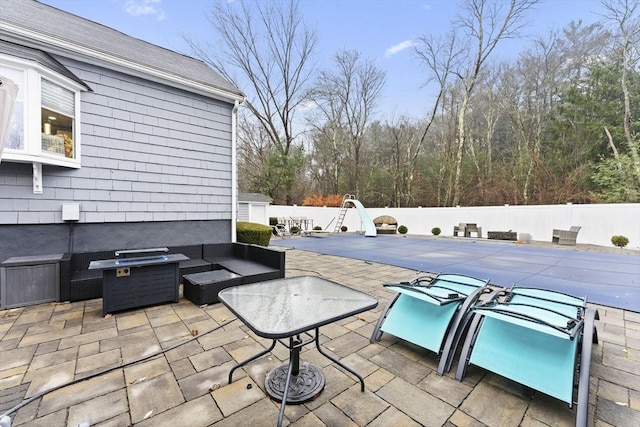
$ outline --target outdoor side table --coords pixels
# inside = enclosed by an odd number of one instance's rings
[[[516,241],[517,239],[517,233],[512,231],[489,231],[488,234],[488,239],[503,240]]]
[[[318,352],[358,378],[364,392],[364,380],[359,374],[322,350],[319,340],[319,331],[320,327],[376,307],[378,303],[376,299],[364,293],[325,279],[311,276],[303,276],[290,278],[273,280],[228,288],[220,291],[217,298],[258,336],[274,340],[269,348],[234,366],[229,373],[229,384],[235,370],[270,352],[278,341],[289,349],[289,363],[272,370],[265,380],[265,389],[272,398],[282,402],[278,419],[278,427],[282,424],[285,405],[303,403],[317,397],[324,388],[325,380],[321,369],[311,364],[300,362],[300,349],[306,345],[315,342]]]
[[[242,285],[242,276],[224,269],[220,269],[205,272],[189,274],[183,276],[183,296],[197,305],[202,305],[215,303],[219,302],[218,297],[218,293],[222,290],[229,287]]]

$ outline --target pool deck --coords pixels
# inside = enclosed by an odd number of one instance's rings
[[[94,378],[45,394],[12,414],[12,426],[75,426],[86,420],[93,426],[275,426],[280,406],[264,393],[264,378],[269,371],[288,360],[288,351],[278,344],[272,353],[236,371],[232,384],[226,384],[230,366],[269,346],[270,341],[258,338],[221,304],[199,307],[182,297],[179,302],[102,316],[102,299],[73,303],[53,303],[0,311],[0,413],[43,391],[98,372]],[[284,425],[305,426],[573,426],[576,412],[559,401],[472,366],[461,383],[453,379],[456,361],[450,373],[439,377],[435,371],[438,362],[436,354],[386,334],[379,343],[368,342],[381,311],[393,294],[382,287],[384,283],[411,280],[418,272],[413,269],[297,249],[286,249],[287,277],[316,274],[373,295],[380,301],[377,308],[320,329],[322,346],[365,377],[366,390],[363,394],[355,377],[337,367],[311,346],[303,348],[301,359],[321,366],[326,377],[326,388],[314,401],[286,407]],[[590,304],[599,310],[600,320],[596,322],[600,342],[592,348],[589,426],[640,426],[640,314],[630,310]],[[179,344],[184,344],[138,363],[132,362]]]

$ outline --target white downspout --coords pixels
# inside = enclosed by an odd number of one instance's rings
[[[235,99],[233,110],[232,108],[231,135],[231,197],[232,201],[231,230],[231,242],[236,242],[236,229],[238,196],[237,185],[238,185],[237,180],[237,114],[239,105],[239,101]]]

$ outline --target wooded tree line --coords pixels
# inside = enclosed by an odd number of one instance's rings
[[[424,102],[431,107],[426,117],[400,117],[387,121],[376,120],[375,111],[387,77],[377,65],[354,50],[337,51],[331,68],[317,70],[312,62],[317,34],[305,25],[297,2],[218,2],[209,16],[222,41],[203,46],[191,41],[192,47],[205,61],[248,93],[238,124],[238,163],[240,191],[266,193],[278,204],[300,203],[309,194],[353,194],[367,206],[431,206],[621,202],[640,202],[640,0],[601,0],[601,19],[591,26],[577,22],[528,42],[518,58],[505,62],[494,61],[492,55],[502,40],[519,37],[538,0],[463,0],[449,34],[421,36],[414,44],[416,66],[425,70],[425,81],[437,94]]]

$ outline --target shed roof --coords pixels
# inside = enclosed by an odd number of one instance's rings
[[[168,80],[176,86],[198,93],[230,100],[242,100],[243,96],[239,89],[201,61],[124,34],[114,29],[33,0],[0,0],[0,39],[41,49],[48,52],[70,57],[88,62],[110,64],[111,68],[127,71],[132,74],[166,82]]]
[[[238,196],[238,201],[241,202],[252,202],[265,203],[269,203],[272,201],[269,197],[259,193],[239,193]]]

